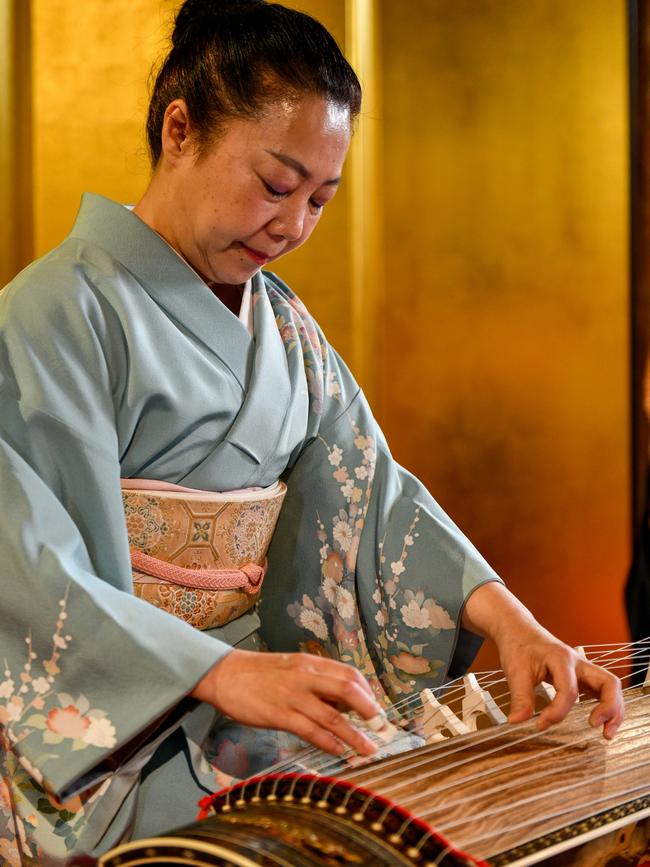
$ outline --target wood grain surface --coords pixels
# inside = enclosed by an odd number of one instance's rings
[[[340,776],[385,797],[426,820],[458,846],[479,858],[488,858],[584,820],[650,793],[650,697],[635,689],[626,692],[626,719],[615,741],[606,741],[599,730],[588,727],[588,716],[594,705],[592,700],[579,703],[562,724],[544,732],[538,732],[535,720],[519,725],[490,728],[417,749]]]

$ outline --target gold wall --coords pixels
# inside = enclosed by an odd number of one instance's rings
[[[624,638],[621,591],[630,554],[629,513],[627,87],[624,0],[481,0],[410,0],[407,15],[398,0],[297,0],[295,5],[321,18],[363,66],[365,84],[373,90],[359,141],[366,142],[312,241],[277,267],[301,295],[345,357],[351,358],[374,402],[396,457],[420,476],[511,585],[551,627],[573,643]],[[167,24],[178,0],[119,0],[73,3],[68,0],[31,0],[34,252],[40,254],[65,237],[83,190],[90,189],[129,203],[137,199],[149,176],[142,133],[148,69],[164,47]],[[363,16],[373,16],[376,44],[362,54]],[[366,197],[360,205],[358,180],[363,176]]]
[[[386,293],[383,320],[385,350],[380,359],[385,428],[399,458],[418,473],[519,595],[547,622],[573,643],[602,642],[625,637],[620,593],[629,558],[628,144],[625,4],[614,0],[567,3],[562,0],[413,0],[408,16],[391,0],[383,0],[385,172]]]
[[[0,287],[11,278],[32,255],[32,232],[33,226],[31,177],[32,173],[31,80],[30,50],[31,46],[30,7],[24,0],[0,0]]]
[[[83,190],[91,190],[127,203],[136,201],[145,187],[149,174],[143,131],[147,100],[146,79],[153,60],[165,47],[165,25],[175,4],[172,0],[110,0],[110,4],[99,2],[74,3],[67,0],[32,0],[32,30],[34,162],[34,234],[36,255],[40,255],[61,241],[70,229]]]

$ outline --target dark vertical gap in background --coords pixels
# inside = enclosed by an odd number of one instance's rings
[[[15,165],[12,194],[15,221],[13,269],[16,273],[30,262],[34,255],[33,194],[33,140],[32,115],[33,97],[32,93],[31,28],[32,0],[13,0],[13,63],[14,67],[12,100],[15,119],[12,142]]]
[[[650,341],[649,313],[650,309],[650,243],[649,182],[650,168],[648,126],[650,119],[648,76],[648,64],[650,57],[650,0],[628,0],[630,108],[630,334],[632,406],[631,419],[632,478],[632,505],[633,531],[635,536],[643,518],[645,501],[648,446],[648,426],[643,409],[643,374]]]

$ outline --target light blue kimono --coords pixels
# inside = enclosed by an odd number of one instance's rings
[[[217,712],[185,697],[203,675],[235,645],[260,635],[270,650],[305,650],[344,658],[364,671],[380,696],[391,700],[460,672],[471,659],[478,642],[458,626],[464,601],[476,587],[497,577],[416,479],[394,463],[360,389],[297,298],[274,274],[256,274],[252,289],[254,337],[166,243],[124,206],[87,194],[73,230],[62,245],[24,271],[0,294],[0,573],[2,577],[0,720],[5,747],[0,792],[0,860],[51,863],[76,851],[101,852],[126,837],[161,832],[194,820],[197,800],[233,773],[243,776],[264,761],[268,735],[245,729],[222,737]],[[270,552],[261,606],[223,628],[201,632],[134,596],[119,477],[142,477],[219,491],[286,481],[288,492]]]

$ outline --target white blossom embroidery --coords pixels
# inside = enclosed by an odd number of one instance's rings
[[[352,539],[353,533],[351,528],[348,523],[340,519],[334,526],[333,533],[334,538],[344,552],[349,550]]]
[[[50,689],[50,684],[49,680],[45,677],[37,677],[32,682],[32,689],[38,694],[42,694],[46,692]]]
[[[343,456],[342,450],[336,445],[334,445],[328,457],[329,463],[333,466],[339,466]]]
[[[400,611],[405,624],[410,627],[420,629],[425,629],[431,625],[428,609],[421,608],[417,601],[413,599],[406,605],[401,606]]]
[[[335,372],[329,372],[327,376],[327,381],[326,392],[329,397],[337,397],[341,394],[341,390],[340,385],[337,380]]]
[[[319,638],[325,641],[328,637],[328,633],[327,626],[321,613],[317,611],[305,608],[301,612],[299,616],[300,624]]]
[[[103,748],[113,748],[116,744],[115,729],[111,722],[106,717],[96,718],[91,717],[88,727],[82,737],[83,741],[92,746]]]
[[[336,600],[336,607],[339,614],[343,619],[351,619],[355,610],[355,603],[352,594],[346,589],[341,586],[337,587]]]
[[[432,627],[440,629],[455,629],[456,625],[445,609],[432,599],[427,599],[424,604],[425,609],[427,610],[430,622]]]
[[[337,584],[333,577],[325,577],[322,582],[322,589],[325,597],[330,604],[335,605],[336,603],[336,598]]]

